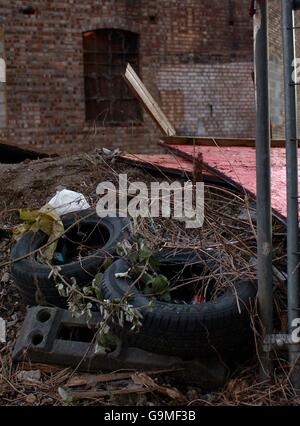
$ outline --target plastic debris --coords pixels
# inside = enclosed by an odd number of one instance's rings
[[[64,257],[63,253],[59,252],[55,252],[53,258],[53,263],[56,264],[64,264],[65,262],[65,255]]]
[[[9,282],[10,278],[10,274],[8,272],[4,272],[4,273],[1,278],[1,283],[4,283],[5,284]]]
[[[20,209],[19,211],[20,215],[20,219],[24,221],[24,224],[16,225],[13,229],[13,234],[15,239],[19,238],[26,232],[30,230],[34,232],[41,231],[45,233],[49,238],[47,244],[48,244],[41,252],[44,258],[51,261],[57,246],[57,242],[60,237],[64,231],[64,227],[62,222],[59,216],[54,208],[48,204],[45,204],[40,210]]]
[[[27,371],[19,371],[17,374],[17,378],[19,381],[36,382],[40,381],[41,379],[41,371],[39,370],[31,370]]]
[[[198,294],[196,295],[195,295],[192,301],[192,304],[200,304],[204,302],[205,302],[205,298],[202,296],[204,295]]]
[[[59,216],[69,213],[77,211],[85,210],[91,207],[87,201],[83,194],[73,191],[66,189],[61,190],[57,192],[55,196],[48,202],[48,205],[52,206],[56,211]]]
[[[0,318],[0,343],[6,343],[6,323],[4,319],[2,318]]]

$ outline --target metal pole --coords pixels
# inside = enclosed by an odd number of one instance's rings
[[[271,200],[271,182],[270,159],[269,95],[268,80],[268,38],[267,15],[267,0],[260,0],[256,2],[256,8],[254,16],[254,52],[255,74],[256,102],[256,176],[257,198],[257,246],[258,262],[257,266],[258,282],[258,295],[260,318],[262,326],[262,337],[264,338],[266,334],[271,334],[273,330],[273,296],[272,273],[272,223]],[[261,373],[262,379],[268,379],[272,373],[272,363],[270,359],[270,353],[261,352]]]
[[[282,0],[282,26],[283,48],[284,72],[285,110],[285,128],[286,150],[287,201],[287,258],[288,280],[288,312],[289,334],[293,331],[293,320],[300,316],[299,305],[299,278],[298,263],[299,259],[298,252],[298,235],[299,231],[298,216],[298,161],[297,157],[298,153],[297,128],[296,115],[296,87],[292,78],[292,74],[294,70],[293,63],[295,55],[294,30],[291,28],[294,27],[293,0]],[[299,345],[289,345],[289,358],[292,369],[291,379],[295,388],[300,390],[300,374],[297,359],[299,355]]]

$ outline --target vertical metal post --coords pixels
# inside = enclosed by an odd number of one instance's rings
[[[267,13],[267,0],[258,0],[256,3],[256,8],[254,16],[254,52],[255,74],[256,102],[256,176],[257,198],[257,245],[258,263],[257,267],[258,281],[258,292],[260,319],[262,326],[262,338],[267,334],[271,334],[273,330],[273,296],[272,273],[272,222],[271,197],[270,143],[269,95],[268,78],[268,36]],[[272,371],[272,363],[270,359],[270,353],[265,353],[261,352],[261,375],[264,380],[270,378]]]
[[[299,277],[298,264],[299,260],[298,251],[299,226],[298,221],[298,161],[297,157],[298,153],[296,112],[296,88],[295,83],[292,78],[292,74],[294,70],[293,63],[295,57],[294,22],[293,6],[294,4],[293,0],[282,0],[282,26],[283,48],[284,72],[285,110],[285,128],[286,150],[287,201],[287,258],[288,280],[288,311],[289,333],[293,332],[293,320],[300,316],[299,305]],[[292,369],[291,379],[296,389],[300,389],[300,377],[299,366],[297,362],[299,355],[299,345],[289,345],[289,358]]]

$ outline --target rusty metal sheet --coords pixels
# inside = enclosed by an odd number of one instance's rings
[[[145,169],[156,170],[169,175],[173,174],[175,175],[188,176],[189,178],[193,177],[197,179],[200,173],[204,182],[208,182],[212,184],[224,185],[233,189],[238,189],[236,184],[226,177],[218,175],[213,171],[205,168],[201,159],[197,158],[192,159],[182,158],[182,156],[172,152],[169,154],[125,154],[119,157],[120,160],[138,167]]]

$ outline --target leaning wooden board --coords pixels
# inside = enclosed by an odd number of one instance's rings
[[[163,133],[167,136],[172,136],[176,134],[176,132],[174,128],[158,105],[149,92],[143,83],[133,69],[128,63],[124,77],[126,81],[130,88],[133,92],[140,100],[145,108],[149,113],[152,117]]]

